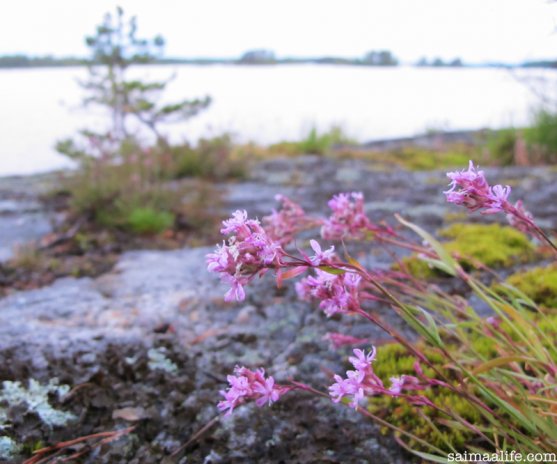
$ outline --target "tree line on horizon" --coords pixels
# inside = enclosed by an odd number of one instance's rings
[[[361,58],[351,58],[335,56],[307,57],[277,57],[273,50],[263,49],[253,49],[245,52],[238,58],[213,58],[207,57],[191,58],[169,57],[171,58],[160,57],[145,64],[229,64],[252,65],[291,64],[327,64],[387,67],[400,65],[400,61],[390,50],[372,50],[368,52]],[[24,68],[47,67],[82,66],[96,64],[89,59],[71,56],[65,57],[56,57],[52,55],[37,56],[22,54],[11,54],[7,55],[0,55],[0,68]],[[444,60],[439,57],[428,58],[422,57],[412,65],[419,67],[463,67],[472,65],[464,63],[462,59],[457,57],[451,60]],[[502,67],[526,67],[557,68],[557,60],[537,60],[524,62],[518,65],[501,63],[488,63],[471,66]]]

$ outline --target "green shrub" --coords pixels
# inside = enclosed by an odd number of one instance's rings
[[[174,214],[166,211],[158,211],[149,207],[145,208],[136,208],[131,211],[127,219],[128,226],[131,231],[141,234],[152,234],[159,233],[172,227],[175,219]]]
[[[517,131],[513,128],[508,128],[490,133],[487,140],[486,147],[489,153],[491,159],[500,164],[505,166],[514,164],[515,147],[517,138]]]
[[[553,163],[557,162],[557,113],[543,109],[538,111],[534,114],[532,126],[524,132],[525,139],[529,146],[535,149],[537,148],[542,161],[546,163]]]
[[[314,127],[311,129],[306,138],[299,142],[298,147],[302,153],[316,154],[323,155],[328,153],[332,149],[334,145],[338,145],[351,143],[350,139],[349,139],[340,127],[336,126],[325,132],[321,133]]]
[[[247,173],[246,157],[239,156],[236,152],[230,136],[226,134],[220,136],[208,139],[200,139],[196,147],[186,144],[164,147],[168,151],[168,155],[170,162],[169,177],[175,178],[190,177],[198,177],[212,180],[241,179],[246,177]]]
[[[353,140],[349,138],[339,126],[334,126],[326,132],[319,132],[316,127],[311,128],[305,138],[299,141],[285,141],[274,144],[269,147],[269,152],[287,155],[311,154],[324,155],[330,154],[335,145],[345,145],[354,144]]]

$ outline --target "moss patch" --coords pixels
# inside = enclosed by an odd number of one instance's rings
[[[448,240],[444,242],[444,247],[450,252],[456,254],[462,266],[469,269],[480,263],[492,268],[507,267],[517,263],[527,262],[535,257],[535,248],[526,235],[510,227],[497,224],[472,224],[456,223],[438,231],[439,236]],[[409,273],[417,278],[428,279],[445,275],[440,271],[431,267],[414,255],[402,260]],[[402,267],[397,265],[398,270]]]
[[[534,247],[526,235],[510,227],[497,224],[466,224],[458,223],[439,231],[439,236],[450,239],[445,245],[447,250],[463,256],[461,262],[465,265],[472,265],[474,259],[490,267],[499,267],[508,266],[518,262],[526,262],[534,256]]]
[[[537,267],[527,271],[513,274],[507,279],[507,283],[517,288],[525,294],[540,306],[547,308],[552,308],[557,309],[557,265],[543,267]]]
[[[447,418],[435,408],[422,406],[414,406],[401,399],[384,395],[375,397],[370,401],[369,408],[373,413],[380,416],[390,423],[409,432],[433,445],[445,450],[449,451],[448,442],[457,449],[461,448],[473,438],[473,434],[467,431],[439,425],[440,420]],[[378,349],[376,361],[374,363],[374,372],[388,385],[391,376],[407,375],[416,375],[413,366],[416,359],[408,354],[404,347],[397,343],[385,345]],[[443,408],[454,412],[474,424],[479,424],[482,420],[477,410],[471,407],[466,400],[444,388],[432,387],[420,393],[435,404]],[[446,374],[450,374],[443,367],[443,358],[434,352],[426,350],[422,345],[422,350],[433,364]],[[422,365],[425,375],[432,378],[437,377],[432,369],[426,366]],[[421,449],[420,445],[411,440],[409,445],[417,449]],[[429,420],[437,424],[438,429],[433,428]],[[387,428],[383,428],[384,434],[391,431]]]

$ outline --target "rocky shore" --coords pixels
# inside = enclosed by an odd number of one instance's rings
[[[75,447],[86,452],[81,462],[140,463],[178,462],[187,463],[369,463],[404,463],[412,461],[388,436],[383,436],[375,425],[347,408],[303,394],[292,394],[268,410],[249,405],[239,409],[232,417],[222,419],[172,458],[168,458],[217,415],[216,403],[233,365],[263,366],[281,382],[291,376],[321,389],[329,383],[330,373],[342,371],[347,350],[332,351],[323,337],[328,332],[343,332],[381,344],[387,339],[379,330],[350,317],[328,319],[310,304],[298,301],[291,286],[277,291],[270,275],[252,287],[244,304],[225,304],[222,300],[223,286],[205,271],[204,255],[211,249],[202,247],[168,251],[138,251],[124,253],[111,271],[97,278],[65,278],[39,289],[13,293],[0,300],[0,380],[4,381],[0,396],[0,454],[6,462],[20,462],[30,449],[101,432],[128,429],[119,439],[85,450],[85,441]],[[410,172],[399,170],[380,170],[362,160],[335,160],[312,156],[260,162],[245,182],[219,185],[223,195],[223,215],[239,207],[260,218],[276,206],[274,196],[280,192],[299,202],[309,213],[326,214],[326,199],[340,191],[362,191],[366,198],[366,209],[372,219],[391,221],[395,212],[433,231],[448,222],[450,215],[461,211],[445,203],[442,193],[448,183],[443,172]],[[36,201],[49,177],[0,179],[0,260],[9,257],[14,244],[37,238],[48,232],[53,216]],[[513,199],[522,198],[542,227],[557,228],[557,170],[547,168],[486,169],[488,179],[513,186]],[[389,256],[376,249],[367,256],[373,266],[390,266]],[[402,331],[406,330],[400,321],[379,305],[376,310]]]

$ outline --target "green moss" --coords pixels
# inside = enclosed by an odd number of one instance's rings
[[[477,262],[493,268],[509,266],[516,263],[530,261],[535,255],[535,248],[525,235],[513,228],[496,224],[472,224],[456,223],[438,231],[439,236],[449,240],[444,242],[444,246],[449,252],[454,253],[458,256],[462,265],[466,268],[473,268]],[[413,255],[402,260],[409,273],[417,278],[425,280],[445,275],[440,270],[432,268],[417,256]],[[400,270],[401,265],[394,266]]]
[[[455,252],[462,256],[462,264],[469,266],[476,260],[490,267],[499,267],[508,266],[518,262],[526,262],[534,256],[534,247],[526,235],[510,227],[493,224],[467,224],[457,223],[439,231],[441,237],[452,239],[444,245],[451,252]]]
[[[557,266],[553,265],[546,267],[537,267],[527,271],[513,274],[507,279],[507,283],[517,288],[539,305],[548,308],[557,308]]]
[[[391,155],[401,166],[411,170],[426,170],[443,169],[455,167],[467,164],[470,158],[470,154],[465,150],[455,146],[453,150],[447,151],[435,151],[412,147],[393,152]]]
[[[407,431],[435,446],[448,451],[447,441],[457,448],[461,448],[473,437],[472,433],[441,425],[439,420],[447,418],[435,408],[411,405],[404,400],[383,395],[372,398],[368,407],[371,411],[397,427]],[[415,375],[414,367],[415,357],[409,355],[403,346],[393,343],[381,347],[377,353],[377,358],[374,364],[374,371],[388,386],[390,377],[404,375]],[[482,419],[477,410],[471,407],[466,400],[444,388],[434,387],[421,392],[426,397],[438,406],[454,412],[472,423],[479,423]],[[444,367],[444,362],[442,356],[431,350],[427,350],[425,346],[420,346],[421,350],[436,367],[446,375],[451,375]],[[429,367],[422,364],[425,376],[436,378],[435,372]],[[410,442],[410,446],[420,450],[419,443]],[[426,420],[424,416],[437,425],[438,431]],[[389,429],[385,428],[383,432],[388,433]]]
[[[132,232],[140,234],[152,234],[159,233],[172,227],[175,219],[173,214],[166,211],[158,211],[152,208],[136,208],[131,211],[127,219],[127,225]]]

